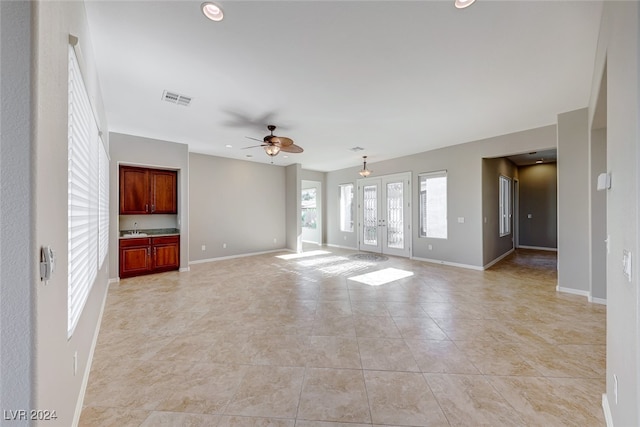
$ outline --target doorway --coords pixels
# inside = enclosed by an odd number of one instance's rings
[[[411,173],[406,173],[358,180],[358,250],[407,257],[411,256],[410,211],[411,189]]]

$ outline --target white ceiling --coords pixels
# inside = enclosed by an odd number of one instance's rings
[[[272,160],[260,149],[242,149],[267,134],[266,124],[277,124],[276,135],[291,137],[305,153],[274,157],[275,165],[301,164],[304,169],[327,171],[361,165],[361,156],[367,155],[369,163],[555,123],[557,114],[588,106],[602,3],[598,1],[480,1],[465,10],[456,10],[451,1],[220,1],[226,19],[218,24],[205,19],[200,10],[201,1],[88,1],[86,7],[110,131],[189,144],[189,151],[268,163]],[[193,97],[190,107],[177,106],[161,100],[164,89]],[[364,147],[364,152],[349,151],[354,146]]]

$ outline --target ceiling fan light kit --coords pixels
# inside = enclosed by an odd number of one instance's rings
[[[459,9],[463,9],[468,7],[472,5],[475,1],[476,0],[455,0],[454,5],[455,7]]]
[[[210,2],[204,2],[201,6],[202,13],[209,19],[216,22],[223,21],[224,15],[222,8],[214,3]]]
[[[273,135],[273,131],[277,128],[275,125],[268,125],[267,127],[270,132],[270,135],[265,136],[262,141],[264,143],[258,146],[245,147],[246,150],[248,148],[263,147],[266,154],[271,157],[274,157],[281,152],[294,153],[301,153],[304,151],[301,147],[297,146],[291,138]],[[257,139],[250,137],[246,137],[249,139],[258,140]]]

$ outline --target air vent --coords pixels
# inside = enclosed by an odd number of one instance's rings
[[[356,152],[364,150],[364,148],[357,146],[349,149],[352,150],[350,151]]]
[[[171,103],[183,106],[189,106],[192,98],[188,96],[165,90],[162,97],[163,100]]]

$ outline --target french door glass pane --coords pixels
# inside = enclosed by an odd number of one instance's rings
[[[387,245],[389,248],[400,249],[404,249],[404,237],[403,214],[403,182],[387,183]]]
[[[377,246],[378,217],[377,216],[377,185],[369,185],[364,187],[363,192],[363,214],[364,236],[364,244]]]

